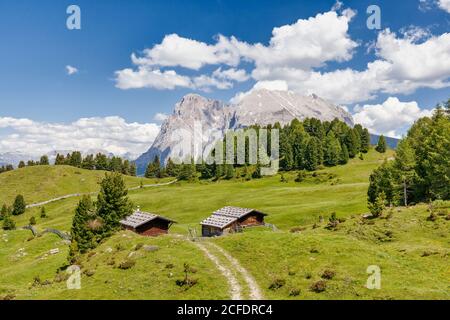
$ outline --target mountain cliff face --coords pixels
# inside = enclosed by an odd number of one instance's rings
[[[296,118],[301,120],[305,118],[316,118],[330,121],[336,118],[352,126],[353,122],[352,116],[342,109],[314,95],[310,96],[301,96],[289,91],[271,91],[263,89],[254,91],[245,96],[237,105],[228,105],[216,100],[208,99],[196,94],[187,95],[176,105],[173,113],[163,124],[160,132],[150,149],[136,160],[139,173],[143,174],[148,163],[158,154],[163,164],[170,157],[174,159],[186,159],[186,149],[196,159],[202,154],[208,153],[215,141],[222,138],[227,130],[243,128],[256,124],[265,125],[277,123],[286,124]]]

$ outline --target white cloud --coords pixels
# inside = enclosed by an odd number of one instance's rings
[[[193,85],[190,77],[178,75],[174,70],[162,71],[158,69],[152,69],[141,65],[136,71],[132,69],[127,69],[116,71],[116,87],[126,90],[126,89],[149,88],[153,88],[161,90],[167,89],[172,90],[179,87],[191,88]]]
[[[73,75],[79,72],[79,70],[77,68],[70,65],[66,65],[66,69],[67,75]]]
[[[132,58],[133,63],[137,65],[173,67],[178,66],[196,70],[207,64],[218,64],[237,65],[239,62],[239,54],[230,44],[229,40],[223,36],[219,36],[215,45],[209,45],[203,42],[181,37],[176,34],[171,34],[165,36],[162,42],[149,49],[145,49],[143,57],[137,57],[133,52]]]
[[[338,104],[349,104],[361,102],[376,98],[379,93],[398,94],[409,94],[420,88],[429,88],[438,89],[450,86],[450,32],[434,36],[428,29],[414,26],[402,28],[399,36],[387,29],[379,33],[376,41],[369,44],[367,49],[375,52],[376,59],[368,63],[366,68],[358,70],[350,68],[323,71],[319,69],[331,61],[338,62],[350,61],[358,43],[349,37],[349,25],[356,12],[348,8],[344,10],[341,2],[337,1],[331,11],[318,14],[307,19],[300,19],[294,23],[274,28],[268,44],[243,42],[233,37],[218,36],[213,45],[172,34],[165,37],[162,42],[144,51],[142,57],[131,56],[136,69],[126,69],[116,72],[116,86],[121,89],[142,88],[173,89],[178,87],[209,91],[214,88],[224,90],[232,88],[236,82],[246,81],[249,77],[246,70],[239,67],[242,62],[251,66],[250,77],[257,82],[281,81],[292,90],[301,94],[315,94]],[[212,74],[199,74],[187,76],[177,73],[183,71],[163,70],[168,67],[181,67],[198,70],[207,65],[220,65]],[[232,100],[236,101],[243,93],[239,93]]]
[[[439,7],[444,10],[448,12],[449,14],[450,12],[450,0],[439,0],[438,3]]]
[[[352,115],[356,123],[358,123],[369,129],[369,131],[375,134],[383,134],[388,136],[400,138],[402,133],[414,123],[418,119],[422,117],[431,115],[433,111],[427,110],[421,110],[416,101],[408,102],[401,102],[397,97],[389,97],[386,101],[381,104],[359,106],[355,108],[356,113]]]
[[[24,153],[37,156],[56,150],[73,150],[86,151],[92,149],[101,149],[119,155],[130,153],[134,155],[138,155],[146,151],[152,143],[159,131],[159,126],[153,123],[143,124],[134,122],[129,124],[122,118],[115,116],[101,118],[83,118],[69,124],[61,123],[53,123],[39,122],[28,119],[20,119],[8,117],[0,117],[0,129],[7,129],[5,134],[0,132],[0,149],[3,152],[15,152],[19,150]]]
[[[161,122],[165,121],[165,120],[170,116],[164,113],[156,113],[153,119],[156,121]]]
[[[250,77],[244,69],[239,69],[231,68],[226,70],[222,70],[221,66],[212,73],[213,77],[220,79],[233,80],[237,82],[243,82],[247,81]]]

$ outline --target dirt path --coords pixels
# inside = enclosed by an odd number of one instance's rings
[[[86,195],[94,195],[98,193],[99,192],[92,192],[90,193],[80,193],[70,194],[62,196],[45,201],[37,203],[27,205],[26,208],[30,208],[42,206],[50,203],[74,197],[80,197]],[[170,185],[178,181],[177,179],[166,183],[156,184],[149,184],[141,186],[130,188],[126,190],[130,191],[137,190],[144,188],[157,187]]]
[[[238,281],[231,270],[221,264],[220,260],[214,255],[201,243],[195,242],[196,246],[215,264],[217,268],[227,280],[229,284],[230,290],[230,295],[232,300],[242,300],[242,294],[241,296],[242,289]]]
[[[246,282],[248,287],[250,291],[250,300],[262,300],[263,298],[261,291],[258,285],[254,279],[248,271],[243,267],[240,264],[237,260],[221,247],[209,242],[209,245],[213,247],[223,255],[231,264],[243,277]]]

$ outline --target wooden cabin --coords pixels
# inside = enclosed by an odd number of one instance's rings
[[[130,230],[143,236],[158,236],[163,234],[167,234],[170,227],[175,221],[169,219],[155,214],[144,212],[137,210],[132,214],[125,219],[120,221],[121,224],[125,229]]]
[[[202,228],[202,236],[205,237],[219,236],[225,233],[234,232],[240,228],[245,227],[264,225],[264,217],[268,214],[266,214],[254,209],[234,207],[227,206],[214,212],[210,217],[201,222]]]

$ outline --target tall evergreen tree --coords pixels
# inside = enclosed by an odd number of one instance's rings
[[[339,140],[335,137],[335,134],[331,130],[327,135],[325,142],[324,153],[324,162],[326,165],[333,166],[339,164],[341,158],[341,154],[342,152]]]
[[[361,152],[366,153],[370,150],[370,134],[367,128],[364,128],[361,135]]]
[[[375,149],[380,153],[385,153],[386,151],[386,141],[384,136],[382,134],[379,138],[378,143]]]
[[[100,185],[101,187],[96,203],[98,216],[102,219],[103,225],[102,231],[104,235],[108,236],[112,232],[117,229],[120,225],[119,221],[132,213],[132,204],[127,196],[128,192],[124,181],[121,175],[117,173],[113,173],[109,174],[106,174]]]
[[[14,202],[12,214],[16,216],[25,213],[26,208],[26,204],[23,196],[21,195],[17,195]]]
[[[26,165],[24,161],[20,161],[18,165],[18,168],[24,168]]]
[[[323,154],[322,147],[321,143],[319,139],[315,137],[311,137],[308,141],[305,151],[305,169],[312,171],[316,170],[318,166],[322,164],[323,158]]]
[[[95,162],[94,157],[91,153],[90,155],[86,155],[86,156],[82,161],[82,165],[80,166],[84,169],[90,170],[94,170],[95,168]]]
[[[171,177],[176,177],[178,174],[177,166],[176,165],[172,160],[170,157],[169,157],[167,161],[166,168],[166,174]]]
[[[49,159],[47,155],[42,155],[44,156],[41,156],[39,163],[41,165],[49,165]]]
[[[75,241],[77,244],[77,248],[80,253],[84,253],[96,246],[96,239],[94,231],[90,226],[89,223],[95,219],[96,217],[95,207],[90,197],[86,195],[82,197],[75,210],[75,214],[73,218],[72,223],[71,231],[72,241]]]
[[[158,179],[161,175],[161,166],[160,162],[159,157],[157,154],[154,158],[153,162],[150,162],[147,167],[145,174],[145,177],[148,178],[153,178],[158,177]]]

